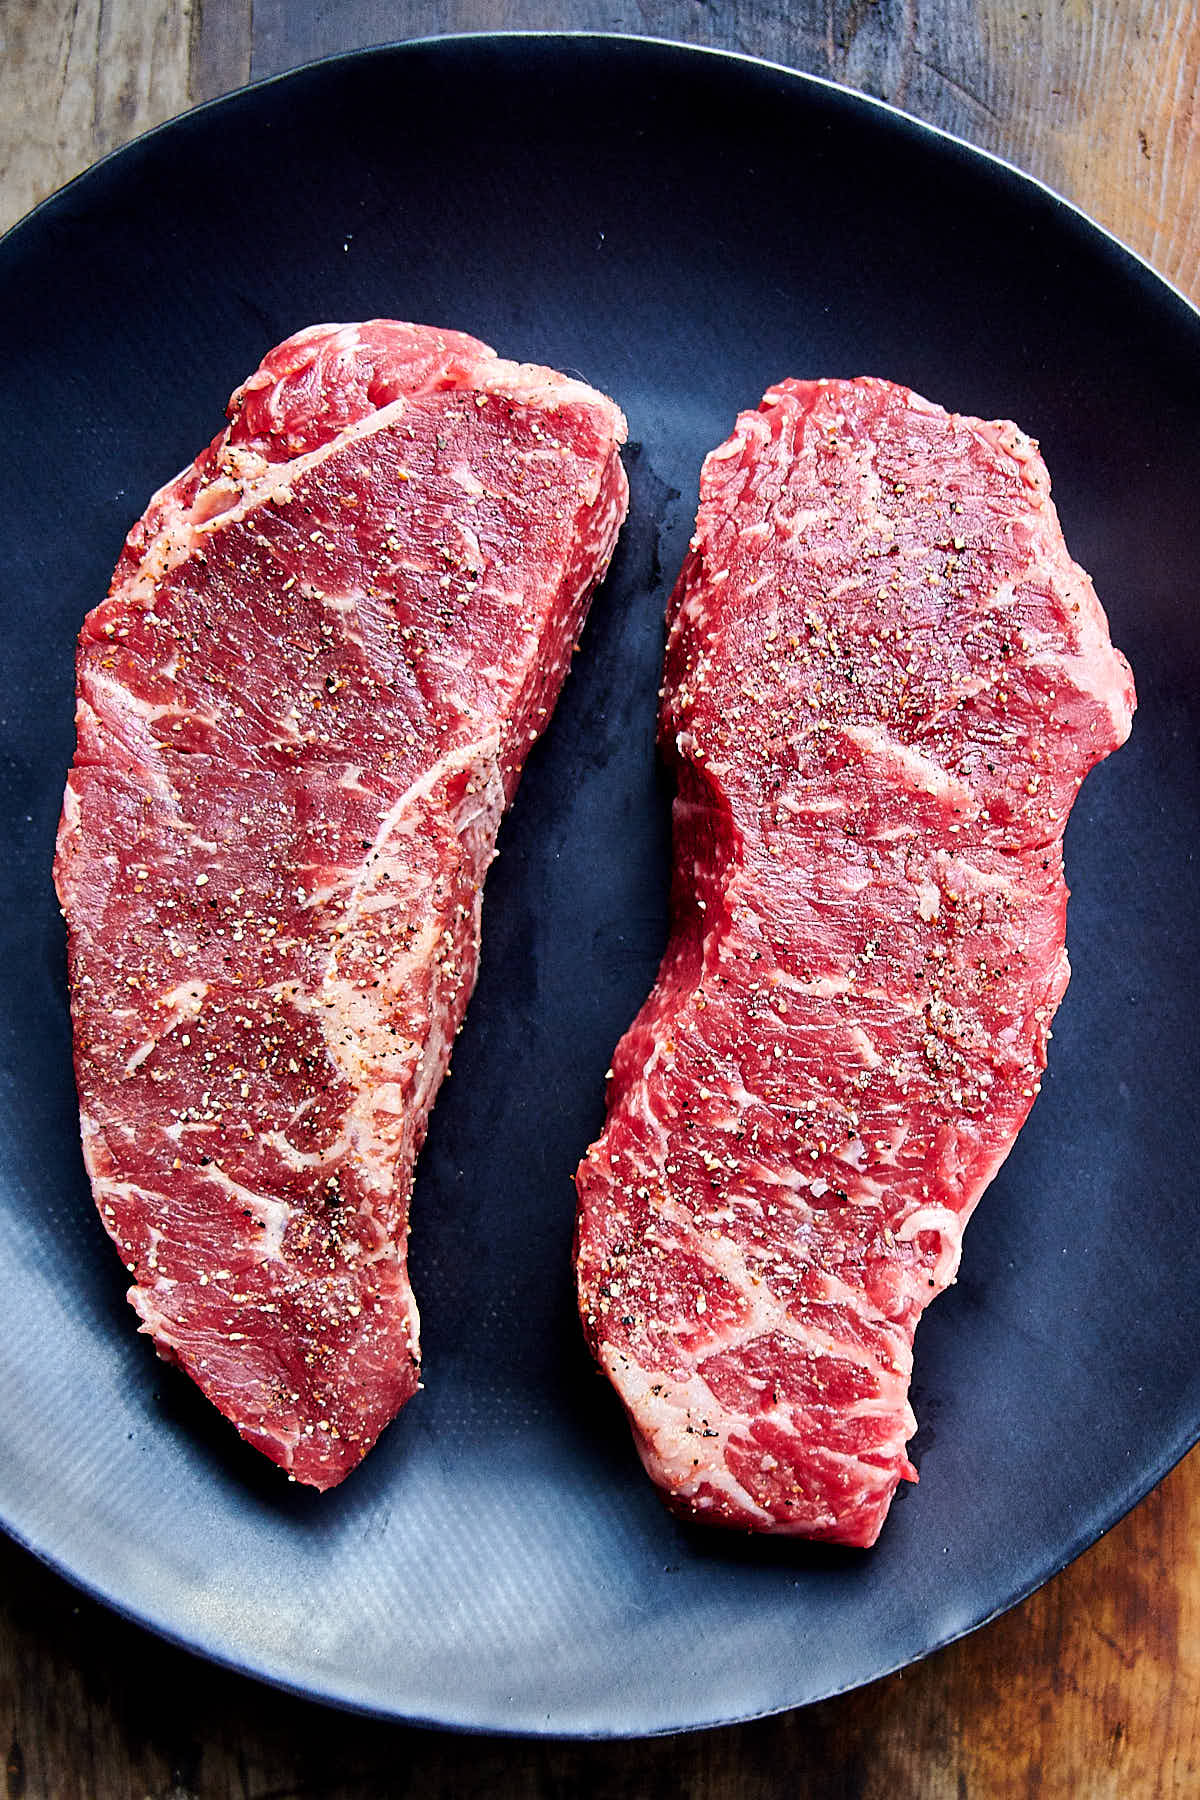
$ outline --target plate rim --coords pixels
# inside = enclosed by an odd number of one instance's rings
[[[1167,292],[1200,324],[1200,300],[1194,302],[1180,286],[1110,228],[1046,180],[1025,169],[1001,153],[984,147],[885,99],[819,74],[747,52],[650,34],[582,29],[568,30],[515,28],[426,34],[402,39],[388,38],[351,49],[330,52],[242,84],[201,101],[149,127],[101,155],[40,200],[0,234],[0,254],[18,233],[81,183],[122,156],[186,121],[258,91],[326,67],[413,50],[523,42],[557,45],[586,44],[645,47],[680,53],[687,59],[709,59],[773,73],[883,114],[905,127],[938,140],[965,155],[983,160],[1022,186],[1031,187],[1094,232]]]
[[[665,52],[683,64],[710,60],[739,70],[766,72],[856,108],[887,117],[894,128],[936,142],[963,158],[978,160],[1019,193],[1033,192],[1063,211],[1075,228],[1096,238],[1125,263],[1130,275],[1177,303],[1190,326],[1200,329],[1200,305],[1135,249],[1050,184],[996,152],[973,143],[886,100],[818,74],[746,52],[648,34],[589,30],[516,29],[436,33],[377,42],[323,55],[245,83],[172,115],[106,152],[37,203],[0,236],[0,280],[4,279],[4,260],[23,233],[109,166],[183,124],[261,91],[315,73],[425,49],[446,54],[525,43],[560,49],[588,46],[628,53]],[[667,1737],[749,1723],[831,1699],[892,1676],[990,1624],[1051,1581],[1129,1515],[1200,1442],[1200,1414],[1192,1426],[1174,1434],[1163,1454],[1139,1474],[1132,1498],[1120,1497],[1097,1531],[1091,1524],[1073,1534],[1065,1551],[1032,1580],[1021,1580],[983,1616],[942,1635],[914,1655],[892,1660],[864,1680],[845,1681],[804,1698],[750,1711],[646,1729],[596,1728],[464,1717],[449,1706],[435,1714],[403,1709],[402,1704],[370,1701],[328,1685],[318,1688],[288,1674],[267,1655],[250,1661],[199,1631],[188,1636],[149,1609],[143,1611],[97,1579],[77,1571],[0,1512],[0,1532],[56,1576],[121,1618],[176,1648],[231,1673],[267,1685],[300,1700],[348,1714],[421,1729],[449,1731],[462,1735],[568,1742],[604,1742]]]

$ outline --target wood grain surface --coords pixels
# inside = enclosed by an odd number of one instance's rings
[[[366,1800],[538,1796],[540,1800],[752,1800],[777,1794],[815,1800],[945,1800],[1012,1795],[1114,1800],[1200,1795],[1200,1452],[1195,1453],[1103,1541],[1022,1607],[902,1675],[800,1713],[687,1738],[614,1745],[560,1745],[459,1738],[353,1720],[267,1690],[167,1647],[82,1598],[9,1542],[0,1539],[0,1747],[7,1800]],[[831,77],[895,103],[1019,164],[1067,195],[1200,303],[1200,9],[1194,0],[1059,0],[1043,7],[988,0],[400,0],[0,0],[0,224],[7,224],[99,156],[159,121],[238,84],[342,48],[439,31],[551,28],[623,30],[737,49]]]

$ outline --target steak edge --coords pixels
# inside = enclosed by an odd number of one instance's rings
[[[1068,982],[1061,835],[1083,776],[1129,734],[1134,688],[1088,577],[1067,555],[1038,448],[1012,424],[952,416],[900,386],[867,380],[779,383],[704,463],[695,536],[670,602],[660,737],[676,773],[671,934],[654,989],[612,1058],[605,1129],[579,1168],[576,1261],[583,1331],[626,1408],[643,1464],[674,1511],[713,1524],[870,1546],[901,1479],[916,1479],[905,1445],[917,1426],[908,1401],[914,1329],[925,1306],[956,1277],[964,1223],[1010,1149],[1038,1091],[1052,1017]]]
[[[312,327],[278,346],[230,400],[228,429],[153,501],[128,536],[107,599],[85,618],[77,655],[77,748],[60,825],[54,877],[68,927],[70,988],[84,1156],[100,1215],[134,1280],[129,1297],[162,1356],[181,1365],[248,1441],[302,1482],[327,1489],[353,1469],[419,1383],[418,1315],[406,1269],[413,1164],[476,977],[482,882],[527,752],[547,720],[627,507],[623,414],[602,394],[546,368],[508,363],[467,335],[390,321]]]

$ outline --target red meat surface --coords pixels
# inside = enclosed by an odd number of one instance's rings
[[[308,329],[276,348],[230,402],[228,430],[154,500],[127,540],[107,599],[85,619],[78,648],[78,748],[66,791],[54,874],[69,930],[70,986],[84,1154],[101,1217],[135,1281],[129,1296],[163,1356],[180,1364],[248,1440],[299,1480],[326,1489],[352,1470],[419,1383],[418,1317],[405,1268],[412,1170],[477,972],[481,888],[501,816],[554,702],[626,509],[622,414],[598,392],[544,368],[511,364],[462,334],[381,321]]]
[[[1051,1020],[1068,981],[1061,833],[1084,774],[1127,737],[1135,695],[1088,577],[1068,557],[1036,446],[1013,425],[953,416],[887,381],[781,382],[705,462],[696,535],[670,604],[661,739],[677,773],[671,937],[654,990],[614,1054],[605,1130],[578,1170],[577,1270],[584,1332],[626,1407],[646,1469],[678,1512],[713,1524],[871,1545],[901,1479],[915,1477],[905,1446],[916,1427],[908,1399],[914,1329],[925,1306],[955,1278],[964,1222],[1005,1157],[1038,1092]]]

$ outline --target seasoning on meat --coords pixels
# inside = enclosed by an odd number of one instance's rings
[[[577,1271],[584,1332],[625,1405],[645,1467],[676,1511],[710,1523],[866,1546],[875,1540],[900,1479],[916,1479],[905,1446],[916,1427],[908,1399],[913,1333],[924,1306],[956,1277],[963,1224],[1010,1149],[1038,1091],[1051,1020],[1068,981],[1061,833],[1085,773],[1127,737],[1135,694],[1089,579],[1066,552],[1037,447],[1013,425],[953,416],[887,381],[781,382],[705,462],[696,535],[670,604],[661,738],[677,772],[671,938],[653,991],[613,1057],[606,1128],[578,1171]]]
[[[352,1470],[419,1383],[418,1317],[405,1268],[412,1170],[476,975],[481,891],[501,815],[554,702],[626,509],[622,414],[598,392],[545,368],[512,364],[463,334],[381,321],[310,328],[278,347],[230,401],[228,429],[154,500],[127,540],[108,598],[85,619],[78,650],[78,744],[61,823],[55,877],[69,928],[71,997],[85,1159],[102,1219],[135,1281],[129,1296],[163,1357],[180,1363],[248,1441],[303,1482],[326,1489]]]

